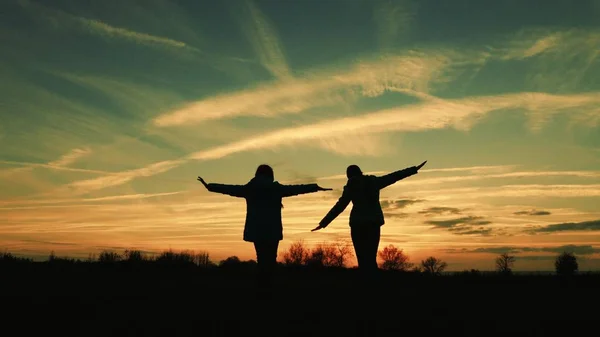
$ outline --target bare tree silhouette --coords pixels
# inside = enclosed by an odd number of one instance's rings
[[[290,266],[301,266],[305,264],[309,258],[310,253],[308,248],[305,245],[303,240],[299,240],[292,243],[287,251],[283,255],[283,261],[285,265]]]
[[[123,260],[128,262],[131,263],[140,263],[146,260],[147,260],[147,258],[141,251],[137,250],[125,250],[123,255]]]
[[[509,275],[512,274],[512,269],[516,260],[515,256],[512,256],[507,253],[503,253],[498,257],[496,258],[495,262],[496,266],[496,270],[500,273],[505,275]]]
[[[571,252],[564,252],[558,256],[555,261],[555,269],[557,274],[563,276],[569,276],[575,274],[578,270],[578,264],[576,256]]]
[[[334,267],[345,267],[348,260],[355,256],[352,251],[352,247],[351,243],[345,240],[338,240],[330,244],[331,247],[333,247],[332,258]]]
[[[407,271],[412,268],[414,264],[409,262],[409,257],[404,253],[402,249],[399,249],[393,245],[390,244],[378,252],[379,258],[383,261],[381,264],[381,269],[388,270]]]
[[[348,261],[353,255],[351,245],[346,241],[341,240],[331,243],[321,243],[311,250],[310,254],[306,262],[307,266],[316,267],[336,267],[340,268],[345,267]]]
[[[447,267],[447,263],[443,261],[432,256],[426,259],[421,261],[421,268],[423,272],[428,274],[435,275],[440,275],[445,269]]]
[[[318,245],[312,249],[306,261],[306,265],[310,267],[317,268],[321,268],[327,266],[328,262],[326,259],[326,255],[327,255],[323,246],[324,245]]]
[[[118,262],[122,260],[122,257],[119,253],[110,251],[102,251],[99,255],[98,261],[101,263],[114,263]],[[51,257],[54,253],[53,251]]]
[[[211,262],[210,256],[208,252],[201,252],[197,254],[196,253],[195,259],[198,266],[201,267],[205,268],[212,267],[216,265],[212,260]]]

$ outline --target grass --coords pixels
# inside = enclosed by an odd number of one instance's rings
[[[395,336],[427,333],[478,336],[494,334],[513,334],[517,331],[530,335],[545,335],[562,331],[572,336],[596,319],[595,307],[600,297],[600,275],[588,273],[567,277],[552,275],[519,275],[505,276],[493,273],[466,272],[431,275],[415,272],[381,272],[377,281],[370,287],[363,287],[356,270],[343,268],[278,267],[274,285],[270,297],[258,292],[255,286],[256,263],[229,259],[229,263],[213,264],[206,253],[168,251],[155,256],[134,251],[122,254],[104,252],[95,259],[78,260],[53,256],[48,261],[35,262],[6,253],[0,255],[0,289],[6,327],[14,325],[22,335],[56,332],[81,336],[169,336],[184,335],[207,336],[217,335],[330,336]]]

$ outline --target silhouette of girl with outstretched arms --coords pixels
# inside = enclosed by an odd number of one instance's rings
[[[247,207],[243,239],[245,241],[254,243],[259,271],[259,283],[266,286],[270,282],[273,269],[276,265],[277,252],[279,243],[283,238],[283,228],[281,215],[282,203],[283,198],[302,194],[332,190],[331,188],[323,188],[315,184],[285,185],[274,180],[274,171],[269,165],[263,164],[257,168],[254,178],[244,185],[232,185],[213,183],[207,183],[199,176],[198,180],[211,192],[221,193],[235,197],[245,198]]]
[[[380,238],[380,228],[385,222],[379,198],[381,190],[403,179],[416,174],[428,161],[424,161],[419,165],[396,171],[383,176],[365,175],[357,165],[351,165],[347,167],[346,173],[348,180],[338,201],[312,231],[316,231],[325,228],[352,202],[353,206],[350,214],[349,221],[351,236],[358,262],[359,269],[367,275],[371,274],[378,269],[376,260]]]

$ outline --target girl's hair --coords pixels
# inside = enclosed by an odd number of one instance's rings
[[[260,165],[259,165],[255,173],[255,177],[261,176],[270,178],[273,182],[274,180],[274,173],[273,168],[266,164],[262,164]],[[282,203],[281,204],[281,208],[283,208],[284,207]]]
[[[346,172],[348,180],[349,179],[354,177],[363,175],[363,174],[360,168],[356,165],[350,165],[349,167],[348,165]]]
[[[270,179],[274,180],[274,174],[273,170],[269,165],[265,164],[260,164],[262,165],[259,165],[256,171],[255,176],[262,176],[272,178]]]

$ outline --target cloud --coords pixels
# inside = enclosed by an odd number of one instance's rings
[[[70,165],[77,161],[79,159],[92,153],[91,148],[75,148],[68,153],[62,156],[58,159],[54,161],[48,163],[49,166],[57,166],[62,167]]]
[[[468,249],[464,248],[460,249],[449,249],[445,252],[452,253],[486,253],[497,254],[508,253],[513,254],[537,252],[555,253],[559,254],[563,252],[570,252],[579,255],[588,255],[600,253],[600,248],[589,245],[563,245],[559,246],[546,247],[544,246],[540,247],[522,246],[523,247],[515,246],[482,247],[473,249]],[[519,256],[521,259],[523,256]]]
[[[402,219],[406,218],[410,216],[410,214],[404,213],[396,213],[384,212],[384,216],[387,218],[395,218]]]
[[[78,205],[97,203],[94,205],[102,205],[103,202],[108,202],[130,200],[138,200],[178,195],[184,193],[183,191],[177,191],[175,192],[150,193],[126,194],[92,198],[80,198],[58,199],[23,200],[18,201],[0,201],[0,210],[36,209],[34,210],[45,208],[69,208]]]
[[[20,167],[2,170],[0,170],[0,178],[5,178],[19,173],[31,171],[34,168],[43,168],[51,170],[99,174],[107,174],[111,172],[99,170],[73,168],[67,167],[78,160],[92,153],[90,148],[84,147],[86,148],[75,148],[68,153],[55,160],[45,163],[35,163],[23,162],[0,160],[0,164],[21,166]]]
[[[281,79],[291,79],[292,77],[276,31],[267,18],[260,10],[258,6],[251,0],[243,1],[244,8],[241,8],[245,14],[241,20],[241,31],[246,35],[259,59],[261,64],[276,78]]]
[[[394,209],[398,208],[399,209],[412,205],[416,203],[424,202],[426,200],[418,199],[400,199],[396,200],[384,200],[380,202],[382,209]]]
[[[263,62],[278,77],[284,77],[286,81],[277,81],[241,91],[189,103],[155,118],[153,124],[160,127],[195,124],[217,119],[244,116],[271,116],[300,113],[313,108],[330,106],[360,97],[376,97],[390,91],[401,92],[426,100],[435,98],[428,95],[433,86],[448,84],[460,78],[468,65],[479,69],[490,60],[520,60],[548,54],[551,58],[560,50],[562,56],[550,65],[561,64],[560,60],[569,57],[572,48],[564,48],[565,43],[575,45],[576,49],[589,53],[592,61],[597,53],[594,42],[600,37],[600,33],[585,30],[557,32],[547,30],[525,31],[500,43],[501,47],[487,47],[478,49],[422,48],[394,54],[384,54],[356,62],[347,69],[314,70],[307,72],[300,78],[288,78],[288,69],[274,34],[270,28],[258,33],[260,25],[248,30],[255,36],[251,39]],[[551,108],[556,103],[560,109],[566,109],[565,104],[575,104],[539,92],[540,88],[534,87],[531,93],[525,93],[520,97],[516,95],[506,95],[507,100],[503,102],[490,98],[488,103],[502,105],[496,109],[522,107],[533,111],[530,122],[532,130],[537,130],[550,118],[538,112],[536,105],[541,100],[548,102]],[[577,64],[569,63],[569,67],[562,70],[577,69],[579,79],[591,63],[589,59]],[[586,122],[598,123],[597,99],[595,109],[587,109]],[[473,115],[469,115],[473,120],[462,120],[462,128],[467,129],[477,118]],[[536,79],[544,72],[557,72],[552,68],[539,69]],[[569,36],[584,36],[573,43]],[[395,15],[388,10],[386,15]],[[386,27],[386,32],[393,31]]]
[[[485,217],[477,216],[468,216],[466,217],[442,220],[430,220],[423,222],[426,224],[433,225],[432,229],[447,229],[451,233],[457,235],[472,235],[489,236],[492,232],[491,228],[480,227],[486,225],[491,224],[491,221],[483,220]]]
[[[367,133],[358,132],[353,134],[345,135],[339,135],[323,138],[313,143],[307,145],[316,147],[344,156],[356,156],[375,157],[393,153],[398,144],[392,144],[392,142],[387,139],[386,135],[379,134],[375,135],[371,135]],[[352,146],[348,146],[348,144],[352,144]]]
[[[121,27],[112,26],[102,21],[78,17],[59,10],[48,7],[29,0],[18,0],[19,4],[24,8],[39,14],[47,20],[55,28],[67,27],[73,24],[77,26],[80,31],[85,31],[91,34],[111,38],[116,38],[128,40],[141,44],[162,46],[172,48],[186,49],[199,52],[196,48],[189,46],[184,42],[168,38],[148,34]]]
[[[469,216],[465,217],[457,218],[445,220],[429,220],[424,222],[434,226],[434,228],[452,228],[461,225],[486,225],[492,222],[485,220],[481,220],[485,218],[478,216]]]
[[[459,214],[463,211],[461,209],[452,207],[430,207],[428,208],[420,211],[417,213],[424,214],[427,216],[435,215],[448,214]]]
[[[77,246],[77,244],[76,243],[60,242],[56,242],[37,240],[27,239],[23,239],[22,242],[29,243],[38,243],[50,245],[65,246]]]
[[[478,187],[435,189],[430,190],[420,189],[411,191],[412,194],[427,196],[427,200],[434,201],[454,200],[458,198],[463,199],[497,198],[501,197],[506,198],[517,198],[534,197],[538,198],[549,197],[567,198],[596,197],[600,196],[600,184],[567,184],[557,185],[526,184],[522,185],[507,185],[488,187]]]
[[[491,235],[493,229],[489,228],[482,228],[484,227],[475,228],[470,226],[466,226],[464,227],[450,228],[449,231],[456,235],[472,235],[487,236]]]
[[[455,57],[453,52],[436,50],[427,53],[412,51],[399,55],[386,55],[377,60],[356,62],[349,71],[314,72],[299,79],[262,85],[258,87],[231,94],[225,94],[187,105],[177,110],[159,116],[152,122],[159,126],[169,126],[201,122],[213,119],[245,115],[258,116],[273,116],[285,113],[299,113],[312,107],[335,104],[341,101],[340,90],[351,96],[357,92],[364,97],[372,97],[380,95],[387,91],[399,91],[419,97],[422,102],[377,111],[354,117],[345,117],[320,121],[312,124],[269,131],[237,141],[193,153],[180,161],[182,163],[188,160],[214,160],[238,153],[259,150],[271,150],[284,146],[303,144],[314,146],[343,155],[380,155],[382,149],[380,135],[396,131],[411,132],[452,128],[460,130],[468,130],[492,111],[504,110],[508,113],[524,110],[531,119],[531,130],[539,128],[552,116],[566,112],[565,116],[582,125],[593,126],[600,123],[600,93],[595,92],[567,95],[555,95],[537,92],[526,92],[500,95],[467,97],[459,99],[443,99],[426,94],[430,85]],[[459,178],[443,178],[439,181],[477,179],[469,177]],[[128,182],[134,177],[119,181]],[[115,186],[119,180],[108,186]],[[415,180],[407,184],[417,184]]]
[[[534,177],[551,177],[556,176],[586,178],[600,178],[600,171],[521,171],[517,172],[513,172],[496,174],[477,174],[465,176],[454,176],[417,179],[403,181],[402,186],[415,185],[423,186],[421,185],[437,184],[471,181],[489,179],[517,178]]]
[[[474,97],[452,100],[438,100],[410,105],[376,112],[355,117],[339,118],[302,126],[276,130],[235,142],[192,154],[188,158],[200,160],[218,159],[235,153],[263,149],[271,149],[284,145],[289,145],[301,142],[330,139],[337,136],[365,132],[373,134],[395,131],[420,131],[440,129],[451,127],[460,128],[471,127],[473,122],[472,117],[480,117],[491,111],[502,109],[516,109],[521,108],[534,111],[544,110],[549,114],[566,109],[578,108],[581,110],[569,110],[569,116],[574,114],[593,104],[600,104],[600,93],[585,94],[566,96],[551,95],[536,93],[521,93],[497,96]],[[462,122],[469,120],[468,126]],[[354,146],[348,143],[343,146]]]
[[[461,167],[446,168],[428,169],[422,169],[418,171],[422,173],[429,172],[427,173],[438,172],[465,172],[478,173],[490,171],[502,171],[509,170],[517,165],[492,165],[490,166],[483,166]],[[320,177],[316,179],[320,180],[329,180],[348,179],[344,173],[339,175],[335,175]],[[381,175],[386,174],[392,172],[386,171],[368,171],[363,174],[374,175]]]
[[[131,30],[124,28],[112,26],[100,21],[83,18],[74,18],[91,33],[112,38],[113,37],[132,40],[137,43],[146,44],[155,44],[178,48],[188,48],[192,50],[198,51],[197,49],[189,46],[186,43],[172,39],[152,35]]]
[[[409,52],[401,55],[383,55],[369,61],[357,61],[348,71],[329,70],[303,74],[303,78],[298,78],[264,84],[257,87],[229,94],[225,94],[191,103],[156,117],[153,121],[155,125],[161,127],[196,124],[216,119],[244,116],[255,116],[270,117],[285,114],[296,114],[317,107],[325,107],[341,103],[358,95],[364,97],[376,97],[392,89],[404,91],[408,94],[415,95],[419,92],[426,92],[429,84],[448,62],[447,58],[440,54],[426,55],[420,52]]]
[[[491,165],[487,166],[479,166],[463,167],[443,168],[439,168],[429,169],[427,168],[419,170],[419,172],[427,172],[431,173],[436,172],[459,172],[468,171],[472,173],[480,173],[492,171],[501,171],[499,172],[510,170],[518,166],[519,165]]]
[[[529,229],[525,232],[534,233],[549,233],[571,231],[600,231],[600,220],[592,220],[590,221],[561,223],[557,224],[553,224],[542,227],[538,227],[531,229]]]
[[[124,184],[140,177],[147,177],[168,171],[179,166],[185,162],[182,160],[168,160],[164,161],[158,162],[145,167],[107,175],[92,179],[76,181],[67,185],[64,190],[76,195],[85,194],[90,192]]]
[[[508,246],[502,246],[498,247],[488,247],[472,249],[463,248],[459,249],[446,249],[445,252],[453,254],[456,253],[490,253],[497,254],[510,253],[514,253],[518,251],[516,247]]]
[[[513,213],[513,214],[518,215],[523,215],[540,216],[549,215],[552,213],[548,211],[538,210],[527,210],[525,211],[518,211]]]
[[[526,74],[526,80],[532,90],[551,90],[555,92],[568,92],[576,90],[593,65],[597,62],[599,52],[597,47],[600,42],[600,31],[573,28],[559,31],[550,31],[546,29],[527,29],[519,32],[502,53],[502,59],[514,59],[518,60],[535,58],[535,62]]]
[[[415,18],[415,5],[411,0],[391,1],[382,0],[384,1],[376,1],[374,7],[373,16],[374,22],[377,27],[378,33],[377,37],[379,45],[383,50],[392,49],[399,43],[406,39],[410,32]]]

